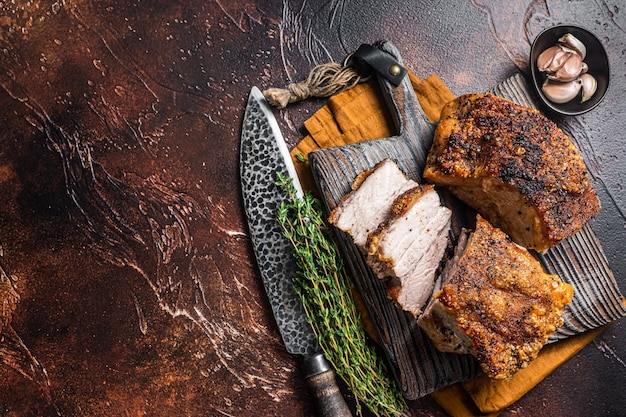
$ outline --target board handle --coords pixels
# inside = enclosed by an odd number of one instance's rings
[[[395,125],[397,137],[419,144],[422,148],[420,158],[425,159],[431,144],[434,130],[434,126],[427,117],[418,100],[410,80],[409,76],[404,77],[401,83],[397,87],[384,77],[379,76],[378,79],[383,93],[383,97]],[[395,58],[400,65],[403,65],[402,57],[394,44],[388,41],[382,41],[377,46],[383,51]]]

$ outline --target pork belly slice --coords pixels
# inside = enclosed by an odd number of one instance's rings
[[[376,229],[389,213],[394,199],[405,191],[418,184],[414,181],[408,179],[395,163],[389,159],[385,159],[377,164],[371,169],[359,174],[352,185],[352,191],[344,197],[330,213],[329,222],[350,235],[358,248],[364,252],[368,234]]]
[[[563,324],[562,316],[566,305],[572,301],[573,287],[563,281],[556,275],[546,273],[539,262],[524,248],[512,242],[507,235],[478,215],[475,231],[460,238],[453,257],[447,263],[442,274],[442,289],[435,294],[418,323],[438,349],[443,352],[468,353],[476,357],[485,373],[493,379],[507,379],[520,369],[526,367],[537,355],[552,333]]]
[[[490,94],[467,94],[452,101],[443,108],[423,175],[428,182],[447,187],[455,195],[509,235],[515,242],[527,248],[543,251],[578,232],[590,219],[600,212],[600,204],[582,157],[570,140],[557,125],[536,110]]]
[[[448,241],[448,234],[451,224],[451,210],[441,205],[439,195],[432,185],[421,186],[417,185],[394,200],[390,214],[367,239],[367,263],[381,280],[386,281],[389,295],[400,307],[417,317],[431,296],[435,285],[436,273],[443,257]]]

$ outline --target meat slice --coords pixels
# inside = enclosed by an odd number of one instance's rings
[[[417,316],[432,294],[435,283],[436,272],[446,249],[451,220],[451,211],[440,203],[439,196],[433,185],[421,186],[416,182],[408,179],[393,161],[386,159],[358,176],[352,187],[353,191],[343,198],[329,216],[329,221],[341,230],[350,234],[354,242],[366,256],[366,262],[380,279],[386,281],[389,295],[399,306]]]
[[[551,121],[535,110],[489,94],[472,94],[461,96],[447,104],[443,109],[423,175],[425,179],[435,184],[446,186],[459,198],[504,231],[516,242],[524,247],[543,251],[579,231],[588,220],[600,212],[600,203],[590,179],[582,157],[566,135]]]
[[[386,158],[371,169],[359,174],[352,185],[352,192],[346,195],[330,213],[329,222],[341,230],[351,235],[354,243],[364,252],[368,234],[376,229],[389,213],[394,199],[405,191],[417,185],[415,181],[409,180],[394,162]]]
[[[402,194],[394,200],[390,214],[367,239],[367,263],[380,279],[387,281],[389,295],[400,307],[416,316],[420,314],[422,309],[432,294],[435,283],[436,273],[447,246],[451,220],[451,210],[441,205],[439,195],[431,184],[423,187],[418,185]]]
[[[538,261],[524,248],[511,241],[507,235],[478,215],[475,231],[460,238],[453,257],[446,265],[442,274],[442,289],[435,294],[418,323],[439,350],[446,352],[469,353],[476,356],[486,374],[493,379],[507,379],[534,359],[550,336],[563,322],[562,316],[566,305],[573,299],[573,286],[562,282],[558,276],[546,273]]]

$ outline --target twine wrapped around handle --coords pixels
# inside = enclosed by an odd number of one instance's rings
[[[352,87],[359,83],[364,81],[369,78],[361,75],[351,66],[332,62],[319,65],[313,68],[307,77],[304,81],[289,84],[284,88],[269,88],[263,92],[264,96],[272,106],[282,109],[291,103],[303,100],[309,97],[329,97],[344,90]]]
[[[333,62],[319,65],[311,70],[305,81],[289,84],[284,88],[271,88],[264,91],[264,96],[271,105],[282,109],[291,103],[311,97],[329,97],[367,80],[375,74],[379,75],[395,86],[399,86],[408,71],[390,54],[381,49],[382,41],[373,45],[363,43],[358,49],[347,56],[342,64]]]

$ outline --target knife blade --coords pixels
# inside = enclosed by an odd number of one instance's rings
[[[286,144],[269,104],[258,87],[253,87],[249,95],[242,125],[240,148],[240,180],[245,211],[248,222],[249,234],[259,271],[280,333],[287,351],[291,354],[301,356],[304,375],[323,416],[348,416],[352,415],[337,385],[334,371],[325,358],[312,329],[308,322],[300,299],[292,285],[292,278],[296,276],[297,269],[292,245],[284,235],[277,218],[278,206],[289,197],[276,185],[278,173],[290,177],[299,197],[303,197],[303,191]]]

